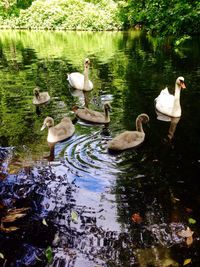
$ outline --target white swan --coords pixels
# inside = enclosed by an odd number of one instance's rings
[[[47,103],[50,99],[49,93],[47,92],[40,92],[40,90],[37,86],[33,91],[34,93],[33,104],[38,105],[39,105]]]
[[[182,89],[186,88],[183,77],[179,77],[176,79],[175,86],[175,94],[173,95],[170,94],[168,90],[168,88],[163,89],[155,100],[155,106],[158,111],[162,113],[171,117],[180,117],[181,115],[180,96],[181,89]]]
[[[75,89],[87,91],[89,91],[93,89],[93,84],[89,79],[88,74],[89,76],[89,69],[90,61],[87,57],[84,61],[84,74],[82,74],[78,72],[74,72],[70,74],[68,74],[68,80],[70,85]]]
[[[145,134],[142,127],[142,123],[146,123],[149,121],[149,117],[147,114],[143,113],[144,114],[140,114],[136,119],[136,131],[126,131],[120,134],[110,141],[108,143],[108,149],[112,150],[119,151],[135,147],[142,143],[143,142],[145,138]]]
[[[70,137],[74,134],[75,128],[70,118],[66,117],[63,118],[60,123],[54,126],[54,122],[53,118],[49,117],[46,117],[41,128],[41,131],[47,127],[48,127],[48,132],[47,141],[50,143],[54,143],[62,141]]]

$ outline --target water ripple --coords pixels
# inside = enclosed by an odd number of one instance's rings
[[[83,135],[76,138],[72,140],[67,147],[64,154],[65,159],[65,163],[69,168],[71,173],[72,179],[76,179],[78,183],[79,182],[85,187],[90,188],[90,190],[101,191],[103,187],[108,185],[108,183],[114,179],[116,175],[119,171],[117,167],[116,162],[114,157],[108,153],[107,148],[107,143],[110,138],[102,136],[99,131],[95,133],[90,135]]]

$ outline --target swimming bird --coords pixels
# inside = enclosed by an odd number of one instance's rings
[[[68,79],[70,86],[74,88],[75,89],[87,91],[89,91],[93,89],[93,84],[89,79],[89,71],[90,61],[87,57],[84,61],[84,73],[82,74],[78,72],[74,72],[70,74],[68,74]]]
[[[41,128],[41,131],[45,129],[46,127],[48,128],[48,132],[47,141],[50,143],[54,143],[65,140],[66,139],[70,137],[74,134],[75,128],[70,118],[66,117],[63,118],[60,123],[54,126],[54,119],[51,117],[46,117]]]
[[[149,121],[149,117],[147,114],[143,113],[136,118],[136,131],[126,131],[120,134],[108,142],[108,149],[118,151],[120,151],[135,147],[142,143],[143,142],[145,138],[145,134],[143,130],[142,123],[146,123]]]
[[[102,124],[109,123],[110,121],[109,111],[111,110],[111,107],[109,102],[105,103],[104,104],[104,113],[102,112],[97,111],[86,108],[87,107],[81,108],[76,107],[78,106],[73,107],[73,109],[71,109],[75,112],[76,116],[82,120],[93,123]]]
[[[33,104],[38,105],[39,105],[47,103],[50,99],[49,93],[47,92],[40,92],[40,90],[37,86],[33,91],[34,93]]]
[[[161,91],[159,95],[155,100],[155,106],[158,111],[168,116],[173,117],[180,117],[181,115],[180,95],[181,89],[187,88],[186,87],[184,81],[184,77],[179,77],[176,79],[175,86],[175,93],[174,95],[170,94],[167,87]]]

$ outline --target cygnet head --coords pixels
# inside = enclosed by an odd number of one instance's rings
[[[181,76],[176,79],[176,83],[180,88],[185,89],[186,87],[184,81],[184,77]]]
[[[41,128],[41,131],[45,129],[47,126],[48,128],[54,126],[54,122],[53,118],[49,117],[46,117]]]
[[[34,88],[33,92],[36,97],[40,96],[39,95],[40,90],[39,87],[35,87],[37,88]]]
[[[74,106],[73,106],[71,110],[74,112],[75,112],[80,108],[76,105]]]
[[[111,111],[111,107],[110,102],[105,102],[104,105],[104,109],[110,111]]]
[[[147,114],[144,113],[140,114],[137,118],[137,120],[143,123],[145,123],[149,122],[149,116]]]

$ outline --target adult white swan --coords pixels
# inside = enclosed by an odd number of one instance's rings
[[[70,74],[68,74],[68,80],[70,85],[75,89],[87,91],[89,91],[93,89],[93,84],[89,79],[89,71],[90,61],[87,57],[84,61],[84,73],[82,74],[78,72],[74,72]]]
[[[174,95],[170,94],[167,87],[161,91],[159,95],[155,100],[155,106],[158,111],[162,113],[171,117],[180,117],[181,115],[180,95],[181,89],[187,88],[186,87],[184,81],[184,77],[179,77],[176,79],[175,86],[175,93]]]

